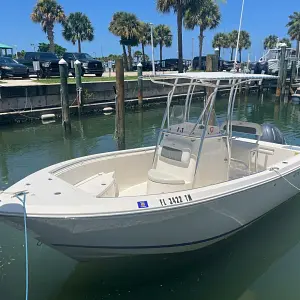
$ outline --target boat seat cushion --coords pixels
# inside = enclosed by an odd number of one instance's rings
[[[174,176],[170,174],[166,173],[154,169],[150,169],[148,173],[148,179],[151,181],[158,183],[176,185],[184,185],[185,183],[185,181]]]
[[[84,191],[88,193],[93,195],[98,198],[105,196],[116,196],[117,191],[115,177],[115,172],[111,172],[109,173],[99,173],[88,178],[76,184],[75,187],[79,188]]]

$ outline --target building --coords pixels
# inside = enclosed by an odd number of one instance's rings
[[[0,43],[0,56],[13,56],[13,47],[11,46]]]

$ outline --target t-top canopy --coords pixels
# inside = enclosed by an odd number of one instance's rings
[[[256,80],[275,79],[278,77],[276,76],[261,74],[248,74],[244,73],[226,72],[186,72],[188,73],[183,73],[165,74],[150,76],[151,78],[155,79],[155,78],[159,79],[164,78],[177,78],[188,79],[203,80],[207,81],[224,80],[252,80],[250,79]]]

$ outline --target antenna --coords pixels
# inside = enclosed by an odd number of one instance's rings
[[[243,0],[242,3],[242,8],[241,10],[240,21],[238,35],[237,44],[235,56],[234,66],[234,70],[236,70],[237,58],[239,47],[240,36],[242,23],[243,16],[244,6],[244,1],[246,0]]]

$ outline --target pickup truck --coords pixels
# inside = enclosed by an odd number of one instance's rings
[[[23,59],[19,59],[18,62],[28,67],[30,75],[31,74],[36,74],[39,78],[44,78],[52,76],[59,76],[59,59],[54,53],[46,52],[26,52],[24,57]],[[38,71],[35,67],[34,69],[34,63],[39,66],[39,70]]]
[[[82,66],[82,75],[89,74],[94,74],[97,76],[102,77],[104,70],[102,63],[102,62],[91,57],[89,54],[85,53],[73,53],[67,52],[63,54],[63,59],[66,60],[69,66],[69,73],[70,71],[74,77],[75,74],[74,63],[77,59],[81,62]]]

